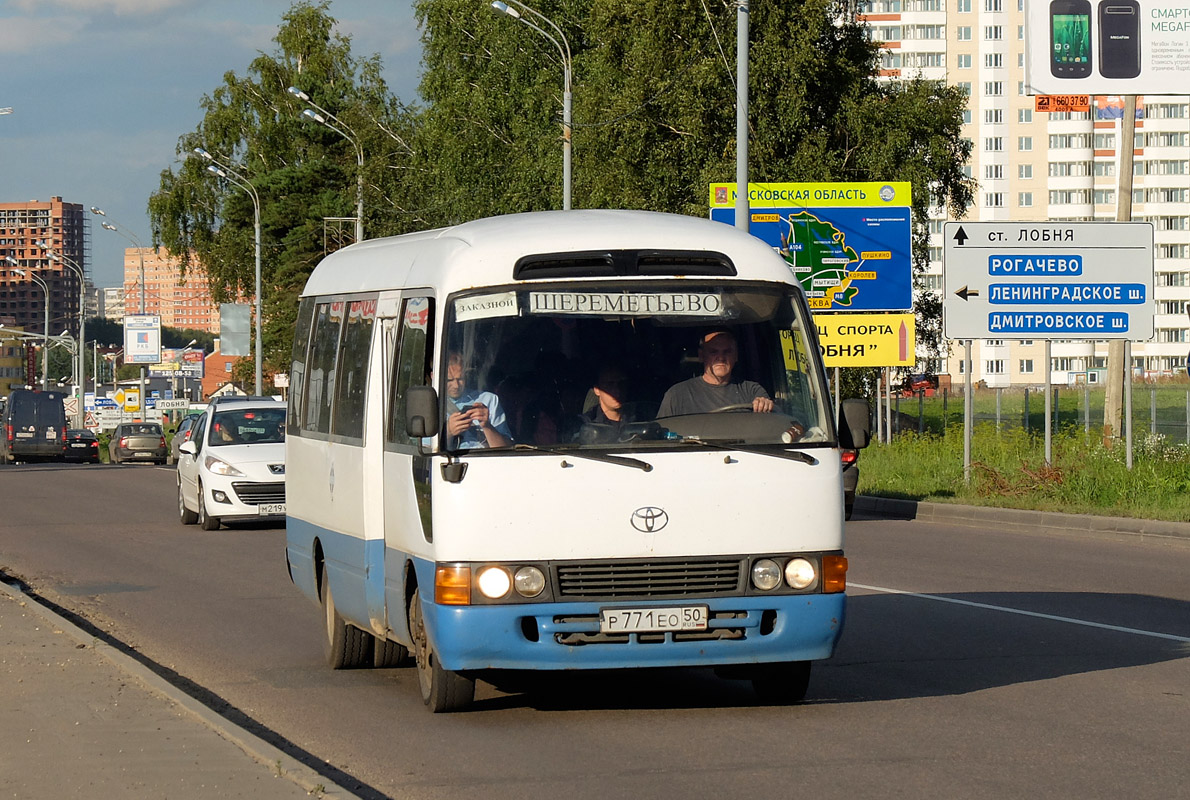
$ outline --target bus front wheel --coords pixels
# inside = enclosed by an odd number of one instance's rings
[[[763,703],[777,705],[786,705],[801,702],[807,693],[812,663],[808,661],[793,662],[761,665],[757,667],[752,677],[753,688],[759,700]]]
[[[409,611],[409,626],[422,700],[432,712],[437,713],[461,710],[470,705],[474,698],[475,680],[442,668],[429,642],[425,627],[420,592],[412,598]]]

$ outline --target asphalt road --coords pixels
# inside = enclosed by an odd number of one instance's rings
[[[37,593],[133,648],[178,683],[363,797],[426,798],[716,798],[759,797],[1166,798],[1185,795],[1190,758],[1190,545],[985,527],[858,519],[848,526],[849,604],[846,632],[835,658],[815,666],[807,704],[790,708],[757,706],[748,683],[718,680],[708,669],[538,679],[530,691],[503,693],[482,682],[473,712],[431,716],[421,705],[412,670],[331,671],[322,665],[319,612],[288,583],[282,529],[257,527],[207,532],[178,523],[173,471],[149,466],[0,466],[0,570],[21,578]]]

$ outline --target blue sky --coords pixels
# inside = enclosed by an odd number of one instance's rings
[[[272,52],[278,23],[291,4],[286,0],[0,0],[0,107],[13,107],[14,114],[0,116],[0,202],[17,202],[61,196],[65,201],[103,208],[113,220],[147,245],[151,238],[145,207],[163,169],[174,164],[178,136],[195,129],[202,117],[198,101],[218,87],[227,70],[243,75],[258,52]],[[339,21],[339,32],[350,36],[356,56],[380,54],[391,89],[405,101],[415,101],[422,50],[410,0],[332,0],[329,13]],[[97,286],[117,286],[122,281],[124,238],[101,228],[92,216],[90,273]]]

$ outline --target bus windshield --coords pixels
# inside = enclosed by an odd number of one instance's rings
[[[671,283],[583,283],[494,288],[454,296],[449,303],[442,377],[437,382],[443,405],[443,448],[451,451],[532,446],[552,449],[632,449],[705,445],[834,445],[835,429],[829,413],[829,398],[809,332],[811,323],[793,288],[781,284]]]

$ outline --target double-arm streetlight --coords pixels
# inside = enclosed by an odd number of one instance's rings
[[[78,378],[79,394],[76,412],[76,427],[81,429],[84,425],[83,393],[85,389],[85,349],[80,345],[85,342],[85,274],[83,269],[78,263],[61,253],[54,251],[45,240],[36,242],[49,259],[63,265],[75,272],[79,280],[79,338],[80,346],[77,353],[78,363]]]
[[[134,235],[109,221],[105,211],[95,206],[91,206],[90,211],[95,215],[104,217],[105,221],[101,222],[101,227],[119,235],[134,245],[137,250],[139,261],[139,277],[140,289],[139,314],[143,316],[146,312],[146,294],[144,260],[144,247],[138,238]],[[139,394],[141,410],[147,408],[146,404],[145,381],[145,366],[140,364],[139,381]]]
[[[357,186],[355,235],[357,243],[364,239],[363,227],[363,190],[364,176],[363,172],[364,158],[363,148],[357,136],[349,126],[336,116],[313,101],[307,93],[296,87],[290,86],[287,92],[313,107],[303,111],[302,116],[323,125],[349,140],[356,149],[357,159]]]
[[[517,0],[509,0],[512,4],[496,0],[490,6],[497,12],[509,15],[545,37],[558,49],[562,61],[564,81],[563,106],[563,210],[571,210],[571,140],[572,136],[571,117],[571,104],[572,100],[571,85],[572,63],[569,45],[560,28],[552,21],[534,9]],[[557,38],[538,25],[523,16],[522,11],[530,13],[545,23],[557,34]]]
[[[242,175],[230,167],[216,160],[211,154],[201,147],[196,147],[192,152],[211,163],[207,166],[208,171],[234,184],[249,194],[254,206],[255,272],[254,299],[255,317],[255,394],[259,397],[262,393],[262,341],[261,328],[262,316],[261,293],[261,209],[259,196],[253,185]]]
[[[12,271],[22,277],[26,277],[37,283],[43,291],[44,301],[43,341],[42,364],[42,390],[46,388],[48,377],[49,316],[49,304],[50,298],[48,284],[40,277],[29,271],[19,268],[17,261],[10,256],[5,256],[5,261],[12,266]]]

